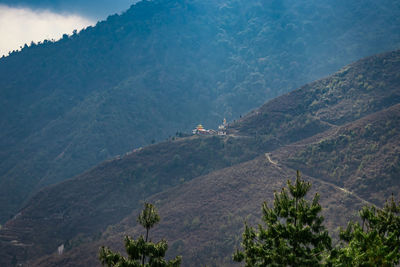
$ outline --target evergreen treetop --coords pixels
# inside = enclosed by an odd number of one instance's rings
[[[164,259],[168,246],[167,242],[164,240],[154,243],[148,240],[149,231],[154,225],[160,221],[160,218],[154,205],[145,202],[144,209],[139,215],[137,220],[146,230],[146,239],[142,236],[135,240],[128,236],[125,237],[125,247],[128,258],[124,257],[120,253],[111,251],[109,248],[102,246],[99,252],[99,258],[102,264],[111,267],[178,267],[181,263],[181,256],[178,256],[173,259],[168,261]]]
[[[333,266],[397,266],[400,262],[400,204],[396,204],[393,197],[386,202],[382,209],[378,209],[373,206],[369,206],[363,207],[359,213],[362,223],[356,222],[350,222],[345,230],[341,230],[340,239],[348,244],[342,245],[338,248],[334,249],[330,258],[330,261]]]
[[[289,181],[287,182],[289,190],[283,188],[281,192],[274,195],[274,204],[271,209],[265,201],[262,208],[264,225],[258,224],[258,231],[246,224],[242,244],[244,251],[237,251],[234,255],[234,260],[240,262],[245,261],[246,266],[318,266],[323,263],[331,248],[331,239],[327,231],[323,225],[323,217],[319,214],[322,208],[319,203],[319,196],[317,193],[311,202],[306,200],[305,197],[311,188],[311,184],[302,180],[298,171],[294,184]]]

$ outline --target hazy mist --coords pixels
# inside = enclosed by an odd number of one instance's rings
[[[27,8],[14,8],[3,5],[0,5],[0,36],[4,36],[0,40],[0,56],[7,55],[9,51],[16,50],[25,44],[29,45],[31,41],[38,42],[47,39],[60,39],[64,33],[70,34],[75,29],[79,30],[87,26],[95,24],[94,20],[75,14],[61,13],[57,13],[47,10],[34,10]]]

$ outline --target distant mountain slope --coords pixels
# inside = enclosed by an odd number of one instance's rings
[[[337,226],[345,227],[349,219],[356,219],[355,212],[365,205],[375,204],[380,206],[393,194],[400,199],[400,182],[397,178],[400,171],[399,151],[400,147],[400,103],[385,110],[323,133],[300,143],[291,144],[247,162],[216,171],[151,197],[147,200],[157,204],[162,220],[160,225],[155,228],[151,236],[155,239],[166,238],[169,242],[171,255],[182,254],[185,266],[198,266],[204,264],[208,266],[228,266],[233,264],[231,256],[235,248],[239,246],[244,220],[252,224],[259,221],[261,210],[261,202],[266,201],[272,205],[274,191],[279,191],[285,184],[287,179],[294,179],[296,169],[304,170],[303,178],[313,183],[313,193],[317,192],[321,193],[321,203],[327,226],[337,239]],[[97,265],[97,248],[105,244],[121,251],[123,250],[123,238],[126,234],[137,236],[143,233],[142,227],[137,226],[136,218],[140,208],[118,224],[109,228],[99,240],[74,248],[62,256],[54,255],[37,260],[34,265],[43,266],[73,266],[79,262],[92,266]],[[367,159],[362,166],[358,166],[357,157],[363,157]],[[332,175],[332,164],[339,170]],[[371,151],[370,142],[377,148]]]
[[[54,43],[50,42],[31,46],[0,60],[0,210],[0,223],[14,216],[24,202],[42,187],[71,177],[106,159],[143,145],[172,136],[178,131],[188,131],[201,121],[207,127],[214,127],[225,117],[229,120],[235,119],[268,100],[307,82],[321,77],[358,58],[379,52],[396,49],[400,46],[400,8],[397,1],[364,1],[362,5],[353,1],[310,0],[301,2],[291,0],[277,1],[257,1],[231,0],[227,1],[171,0],[141,1],[121,15],[114,15],[92,27]]]
[[[268,181],[273,189],[276,184],[282,184],[281,177],[286,177],[296,169],[304,170],[305,174],[324,186],[315,189],[329,194],[350,193],[350,205],[341,203],[351,210],[365,201],[381,204],[391,191],[398,192],[398,184],[393,178],[399,171],[397,155],[398,143],[400,78],[399,74],[400,50],[363,59],[350,65],[333,75],[270,101],[258,109],[229,126],[227,136],[193,137],[167,141],[141,149],[123,157],[106,162],[68,181],[46,188],[34,196],[15,218],[6,223],[0,231],[0,249],[4,254],[1,258],[6,265],[14,254],[20,261],[31,260],[55,252],[59,244],[65,244],[67,249],[81,257],[86,243],[92,246],[106,228],[118,223],[140,206],[140,200],[195,178],[200,184],[221,175],[223,180],[215,189],[218,193],[209,198],[209,205],[218,205],[219,198],[229,200],[230,186],[235,180],[230,181],[229,177],[237,177],[237,173],[248,173],[243,178],[248,183],[238,199],[246,204],[246,194],[253,194],[252,190],[261,189],[260,185],[252,183],[252,170],[242,166],[253,166],[258,170],[259,184]],[[186,186],[161,193],[172,202],[188,195],[183,191]],[[204,256],[202,249],[210,249],[209,245],[198,242],[199,254],[189,254],[188,262],[195,262]],[[252,207],[258,207],[259,193],[250,206],[243,206],[243,215]],[[192,233],[190,227],[186,230],[188,235],[203,235],[204,232]],[[381,176],[386,178],[382,186],[375,186]],[[336,211],[336,205],[327,201],[330,210]],[[233,226],[229,226],[228,234],[239,230]],[[338,225],[339,221],[329,221],[329,226]],[[222,258],[213,258],[217,261],[227,261]],[[307,106],[301,103],[312,103]],[[330,115],[329,120],[324,116]]]
[[[254,160],[225,169],[214,172],[209,175],[200,177],[183,185],[150,198],[149,200],[156,204],[160,212],[161,222],[151,233],[151,239],[167,238],[169,246],[168,255],[183,255],[183,266],[200,266],[205,263],[209,266],[233,266],[231,255],[239,245],[245,220],[252,224],[259,221],[261,214],[261,205],[264,200],[272,204],[274,190],[278,191],[285,186],[286,179],[293,179],[293,170],[278,168],[266,162],[265,158],[261,157]],[[104,245],[123,252],[123,235],[128,234],[136,237],[143,232],[137,225],[136,220],[138,209],[119,224],[109,228],[99,239],[72,249],[60,256],[54,254],[35,261],[34,266],[75,266],[78,262],[88,266],[96,266],[99,246]],[[328,216],[330,228],[345,224],[346,219],[350,218],[354,210],[358,209],[361,205],[359,200],[342,192],[333,186],[322,184],[318,180],[305,176],[305,178],[313,183],[313,194],[316,190],[325,194],[322,200],[324,208],[328,207],[331,215],[340,211],[343,216]]]
[[[400,171],[400,103],[387,109],[340,128],[333,130],[334,134],[327,139],[322,133],[320,141],[313,140],[307,143],[288,146],[288,153],[284,159],[284,164],[295,169],[301,168],[305,173],[342,187],[379,206],[385,202],[391,193],[395,198],[400,199],[400,182],[398,178]]]
[[[33,258],[53,252],[56,245],[80,236],[85,239],[98,235],[109,225],[117,223],[130,213],[134,209],[140,207],[142,200],[153,194],[218,169],[251,159],[261,152],[254,142],[246,138],[236,138],[230,137],[226,139],[217,137],[203,138],[194,136],[187,138],[167,141],[128,153],[124,157],[107,161],[75,178],[44,189],[34,196],[26,207],[11,220],[2,227],[0,234],[0,246],[6,254],[4,259],[0,261],[0,265],[8,264],[15,254],[20,260]],[[48,229],[57,234],[49,235]],[[42,244],[33,246],[29,244]]]
[[[275,98],[231,125],[231,132],[243,135],[255,135],[265,138],[273,136],[283,142],[300,140],[316,133],[322,128],[328,128],[358,119],[368,114],[384,109],[400,102],[400,73],[400,50],[368,57],[346,66],[330,77],[310,83],[282,97]],[[300,132],[289,131],[291,127],[295,131],[299,129],[292,127],[298,125],[304,129]],[[276,121],[280,122],[280,127],[276,127]]]

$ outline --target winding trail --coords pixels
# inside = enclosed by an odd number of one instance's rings
[[[367,205],[379,207],[376,205],[362,198],[353,192],[350,191],[345,188],[340,187],[332,183],[319,179],[316,178],[309,175],[307,175],[309,178],[313,180],[322,184],[330,186],[351,196],[357,199],[363,203]],[[268,162],[273,165],[279,169],[283,169],[279,166],[278,162],[272,160],[271,157],[271,153],[265,153],[265,157]],[[288,167],[286,167],[289,169],[292,169]]]
[[[265,153],[265,156],[268,161],[272,164],[278,167],[279,168],[280,168],[277,162],[272,161],[271,157],[270,159],[270,154],[272,153]]]
[[[338,186],[332,183],[324,181],[320,179],[315,178],[310,176],[307,176],[314,180],[323,184],[331,186],[347,194],[352,196],[357,199],[363,203],[368,205],[377,207],[379,208],[378,206],[362,198],[356,194],[344,188]]]
[[[283,145],[283,147],[304,147],[304,146],[317,144],[334,136],[336,136],[342,127],[342,126],[332,124],[328,122],[321,120],[319,117],[311,116],[315,119],[317,119],[323,123],[331,127],[331,128],[326,131],[333,131],[327,135],[329,136],[325,138],[319,138],[312,142],[299,143],[289,144]],[[367,200],[362,198],[353,192],[350,191],[345,188],[340,187],[332,183],[307,175],[309,177],[313,180],[322,184],[328,185],[353,197],[365,204],[373,206],[377,206]],[[271,153],[265,153],[265,157],[267,162],[273,165],[277,168],[283,170],[279,163],[271,159]],[[226,135],[236,138],[252,138],[249,136],[244,136],[232,134]],[[287,167],[290,169],[292,168]]]
[[[318,138],[314,141],[310,142],[305,142],[308,140],[306,139],[301,141],[297,143],[286,144],[285,146],[290,147],[304,147],[304,146],[317,144],[329,139],[329,138],[337,136],[337,135],[341,128],[340,126],[335,126],[327,130],[328,131],[335,131],[333,132],[328,134],[327,137],[322,138]],[[315,136],[311,136],[311,137],[307,139],[314,138],[315,138]],[[327,133],[326,131],[325,132],[319,133],[319,134],[326,133]],[[318,133],[317,135],[318,136]]]

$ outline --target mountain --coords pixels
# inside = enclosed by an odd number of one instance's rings
[[[171,243],[170,254],[184,254],[184,264],[191,266],[206,263],[210,265],[231,265],[230,255],[239,243],[244,219],[254,224],[260,216],[260,205],[264,199],[271,201],[274,191],[284,186],[286,179],[293,179],[296,168],[301,170],[305,178],[313,183],[313,190],[321,193],[327,227],[333,232],[354,216],[354,211],[366,204],[382,205],[392,193],[399,199],[400,185],[397,178],[400,171],[399,151],[400,103],[400,49],[364,59],[345,67],[329,77],[310,83],[296,90],[267,102],[262,106],[229,125],[226,136],[195,136],[175,138],[139,149],[105,162],[69,180],[45,188],[35,195],[17,215],[6,223],[0,231],[1,266],[9,264],[13,259],[36,266],[56,266],[97,265],[97,250],[100,245],[108,245],[121,250],[123,234],[137,235],[140,231],[136,224],[136,217],[143,200],[151,201],[159,208],[162,221],[154,232],[154,238],[165,237]],[[63,244],[66,253],[58,255],[57,250]]]
[[[292,144],[247,162],[214,172],[208,175],[196,178],[189,182],[147,199],[157,205],[163,219],[158,227],[153,231],[152,236],[155,240],[162,238],[169,240],[170,250],[169,255],[183,255],[185,266],[198,266],[204,264],[208,266],[232,266],[232,252],[239,246],[245,220],[252,225],[259,221],[261,214],[261,203],[266,200],[271,206],[274,192],[286,186],[286,179],[294,180],[296,168],[304,169],[303,178],[313,183],[313,193],[320,192],[325,224],[338,239],[337,226],[345,227],[348,221],[356,219],[355,213],[364,205],[376,204],[380,206],[393,193],[399,199],[400,185],[397,179],[400,169],[400,162],[398,158],[400,140],[399,135],[400,103],[393,107],[348,124],[301,143]],[[84,262],[88,265],[96,265],[98,247],[105,244],[116,250],[123,251],[122,237],[127,234],[138,237],[143,231],[136,221],[139,208],[120,223],[107,229],[101,238],[81,247],[74,248],[62,256],[45,257],[35,262],[40,266],[56,266],[61,263],[71,267],[78,262]],[[330,176],[321,174],[331,171],[330,167],[322,164],[312,164],[321,157],[323,164],[326,158],[331,161],[337,157],[334,167],[344,169],[343,174],[334,174],[335,180]],[[371,151],[369,146],[364,146],[372,141],[369,135],[353,135],[362,132],[368,127],[375,135],[383,134],[384,142],[376,142],[377,149]],[[365,165],[359,168],[359,161],[351,161],[355,168],[349,164],[349,159],[360,157],[360,153],[366,158]],[[308,151],[317,151],[317,154],[305,156],[298,160],[299,155],[303,155]],[[331,150],[325,148],[326,143],[338,145]],[[351,139],[348,143],[343,142],[344,138]],[[314,173],[308,169],[314,166]],[[360,146],[365,148],[360,152]],[[318,176],[311,176],[312,172]],[[390,126],[384,126],[389,122]]]
[[[364,1],[362,5],[353,1],[310,0],[301,2],[291,0],[275,1],[214,0],[210,1],[188,0],[155,0],[139,2],[120,15],[113,15],[91,27],[55,42],[49,41],[31,45],[0,59],[0,193],[1,224],[13,217],[24,204],[40,189],[72,177],[105,160],[139,147],[174,136],[178,132],[187,132],[200,122],[208,128],[216,127],[224,117],[233,120],[261,105],[267,100],[289,91],[305,83],[321,77],[356,59],[379,52],[397,49],[400,45],[400,8],[397,1]]]

